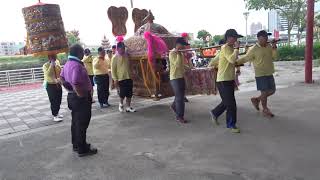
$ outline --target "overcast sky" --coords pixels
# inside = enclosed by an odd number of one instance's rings
[[[183,32],[190,32],[195,33],[201,29],[207,29],[212,35],[219,34],[223,34],[227,28],[236,28],[240,33],[245,34],[245,20],[243,14],[245,11],[245,4],[243,0],[199,0],[195,1],[183,0],[134,0],[134,7],[139,8],[151,9],[155,17],[155,22],[164,26],[170,31]],[[109,6],[126,6],[129,12],[129,17],[127,23],[127,29],[128,33],[126,37],[133,35],[133,24],[131,16],[130,0],[41,0],[45,3],[52,3],[60,5],[62,16],[66,30],[70,30],[75,29],[79,30],[81,41],[88,45],[96,45],[101,43],[101,40],[104,34],[113,42],[114,38],[111,33],[111,23],[107,16],[107,10]],[[0,21],[1,25],[0,32],[0,41],[23,41],[26,35],[26,31],[21,8],[32,5],[38,2],[38,0],[9,0],[2,3],[0,7]],[[256,12],[251,11],[249,16],[248,27],[253,22],[260,22],[267,27],[267,12],[263,11]],[[248,33],[251,32],[249,28]]]

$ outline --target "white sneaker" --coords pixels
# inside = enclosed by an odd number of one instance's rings
[[[59,119],[60,118],[61,118],[65,117],[61,114],[58,114]]]
[[[119,110],[120,112],[124,112],[124,108],[123,104],[119,104]]]
[[[63,121],[63,119],[57,116],[54,116],[53,119],[54,122],[59,122]]]
[[[126,108],[126,112],[135,112],[137,111],[133,108],[131,107],[127,107],[129,108]]]

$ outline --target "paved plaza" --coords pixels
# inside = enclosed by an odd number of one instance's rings
[[[272,119],[266,118],[251,106],[250,97],[259,93],[254,90],[254,82],[244,68],[241,90],[236,93],[238,108],[238,124],[242,131],[241,134],[232,134],[225,128],[224,117],[220,118],[221,126],[215,126],[210,119],[209,110],[220,102],[219,96],[189,96],[190,102],[186,106],[186,119],[191,120],[190,124],[182,125],[177,123],[174,119],[174,115],[169,108],[172,98],[164,99],[158,102],[146,99],[135,98],[135,106],[139,112],[131,114],[117,112],[117,96],[114,91],[109,101],[114,105],[109,109],[100,110],[95,103],[93,107],[93,117],[88,132],[88,141],[98,148],[98,154],[90,157],[80,158],[72,150],[70,131],[70,116],[66,106],[65,95],[62,105],[62,112],[65,116],[65,121],[60,123],[52,122],[46,93],[44,89],[36,89],[11,93],[7,92],[0,95],[1,122],[0,129],[0,180],[7,180],[317,180],[320,175],[319,169],[320,163],[318,138],[320,137],[319,102],[320,81],[317,77],[315,84],[307,85],[303,83],[303,73],[297,72],[294,77],[287,71],[297,71],[293,67],[286,71],[279,66],[276,76],[279,91],[269,100],[276,117]],[[315,76],[319,77],[318,71]]]

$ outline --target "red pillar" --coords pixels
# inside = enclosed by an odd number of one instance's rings
[[[312,77],[312,69],[313,51],[313,37],[314,19],[314,10],[315,0],[307,0],[307,24],[306,31],[307,29],[306,39],[305,58],[305,83],[311,83],[313,82]]]

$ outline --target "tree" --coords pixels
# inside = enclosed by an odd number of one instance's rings
[[[317,39],[317,41],[320,41],[320,12],[318,12],[315,16],[314,21],[315,25],[314,23],[315,32],[315,35]]]
[[[202,30],[198,31],[198,33],[197,38],[203,41],[203,42],[207,42],[207,37],[211,37],[211,35],[208,31],[204,30]]]
[[[259,9],[272,10],[277,10],[280,14],[282,16],[286,18],[287,19],[288,27],[288,31],[287,29],[288,35],[288,45],[290,45],[291,35],[291,31],[295,24],[296,26],[299,19],[299,16],[302,14],[304,9],[306,5],[306,0],[244,0],[248,9],[261,10]]]
[[[66,34],[68,41],[68,45],[71,46],[77,43],[80,43],[79,32],[78,30],[70,30],[72,31],[67,31]]]
[[[213,40],[217,45],[221,39],[224,39],[224,35],[217,35],[213,36]]]
[[[305,31],[306,27],[306,22],[305,18],[306,12],[306,7],[305,5],[302,9],[302,10],[299,14],[297,19],[295,23],[296,24],[298,25],[298,36],[297,34],[298,42],[298,47],[300,44],[301,39],[302,37],[302,32]]]

